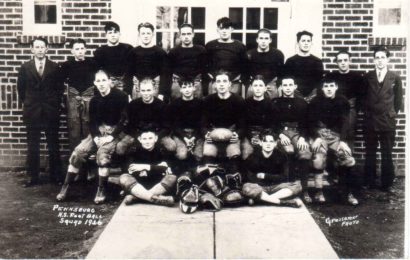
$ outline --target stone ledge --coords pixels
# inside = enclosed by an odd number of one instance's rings
[[[404,37],[370,37],[369,36],[368,41],[369,46],[376,46],[380,45],[389,46],[406,46],[406,40],[408,40]]]
[[[66,36],[62,35],[17,35],[17,42],[21,44],[30,44],[30,42],[34,39],[38,37],[42,37],[46,39],[47,39],[48,43],[51,44],[57,44],[55,45],[65,44],[66,40]]]

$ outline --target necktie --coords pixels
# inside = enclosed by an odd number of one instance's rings
[[[378,82],[381,83],[382,81],[381,75],[381,71],[378,71],[377,78],[378,76]]]
[[[38,72],[39,76],[42,77],[44,70],[44,68],[43,61],[39,61]]]

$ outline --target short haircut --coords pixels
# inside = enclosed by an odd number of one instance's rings
[[[233,24],[231,20],[229,20],[231,19],[227,17],[223,17],[219,19],[218,19],[217,23],[217,27],[222,28],[226,28],[233,27]]]
[[[260,137],[262,141],[266,141],[266,137],[268,136],[272,136],[275,141],[277,138],[273,131],[270,129],[265,129],[261,134],[260,132]]]
[[[106,78],[110,78],[110,72],[109,74],[106,70],[102,69],[100,69],[96,71],[94,75],[94,80],[96,79],[96,75],[99,74],[104,74],[108,77]]]
[[[384,52],[386,55],[386,57],[390,57],[390,53],[389,49],[385,46],[379,46],[375,48],[373,53],[373,57],[375,57],[377,52]]]
[[[351,53],[346,50],[340,50],[340,51],[336,53],[335,58],[336,62],[337,61],[337,57],[341,54],[345,54],[348,55],[349,59],[351,57]]]
[[[298,43],[303,35],[307,35],[311,37],[312,38],[313,38],[313,34],[310,32],[305,30],[300,32],[299,31],[296,35],[297,37],[297,41]]]
[[[183,24],[179,26],[179,30],[183,29],[181,28],[187,28],[185,27],[191,28],[194,33],[194,28],[192,24],[188,23],[183,23]]]
[[[111,31],[111,30],[120,32],[120,27],[117,23],[110,21],[106,23],[104,27],[104,31],[106,32]]]
[[[181,77],[178,81],[178,83],[180,86],[190,84],[188,85],[193,85],[194,83],[194,79],[189,77]]]
[[[255,81],[260,80],[264,82],[265,86],[266,85],[266,81],[263,75],[255,75],[255,76],[250,78],[250,80],[251,86],[254,82]]]
[[[260,33],[265,33],[269,34],[269,37],[272,38],[272,35],[270,30],[266,28],[262,28],[257,31],[257,35],[258,37]]]
[[[143,78],[140,82],[140,85],[144,85],[149,84],[153,86],[154,89],[155,85],[152,78],[148,77]]]
[[[48,46],[48,42],[46,38],[41,37],[37,37],[35,38],[30,42],[30,46],[32,47],[34,46],[34,42],[36,41],[40,41],[44,42],[46,47]]]
[[[232,74],[229,72],[225,70],[222,69],[218,70],[215,74],[215,79],[216,81],[217,76],[224,75],[228,76],[229,81],[232,81]]]
[[[148,133],[152,133],[156,136],[158,136],[157,131],[158,130],[151,125],[149,123],[148,125],[142,126],[138,132],[137,135],[137,137],[141,137],[143,134]]]
[[[151,23],[147,22],[143,22],[145,23],[140,23],[138,26],[138,32],[140,32],[140,29],[143,28],[149,28],[153,33],[154,31],[154,27]]]
[[[294,76],[290,74],[285,74],[281,76],[280,76],[278,80],[278,85],[282,85],[283,81],[283,80],[288,79],[292,79],[294,83],[295,84],[296,84],[296,80]]]
[[[74,39],[70,41],[70,48],[73,48],[75,44],[83,44],[85,48],[86,47],[87,47],[86,41],[84,39],[78,38],[76,39]]]
[[[332,74],[328,74],[324,76],[321,82],[321,87],[325,86],[323,85],[326,84],[335,83],[336,86],[338,86],[338,81],[336,77]]]

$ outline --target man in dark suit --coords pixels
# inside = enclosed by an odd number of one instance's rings
[[[376,177],[376,154],[378,143],[380,141],[381,161],[381,190],[389,192],[395,176],[392,155],[392,149],[394,145],[395,139],[396,118],[397,114],[402,107],[402,82],[399,76],[388,70],[388,65],[390,53],[388,49],[384,47],[379,47],[374,52],[374,56],[375,70],[368,72],[365,77],[367,90],[364,100],[364,112],[365,116],[364,127],[364,134],[366,150],[365,167],[365,184],[370,188],[375,188]]]
[[[31,43],[31,48],[34,58],[21,66],[18,76],[17,88],[20,100],[23,105],[23,121],[26,127],[28,148],[27,159],[27,171],[30,175],[30,179],[24,186],[28,187],[39,184],[40,156],[40,142],[41,132],[44,130],[48,149],[48,159],[50,166],[50,181],[57,183],[61,181],[61,163],[59,147],[58,133],[61,103],[64,90],[63,85],[57,75],[58,65],[50,60],[46,57],[48,43],[46,39],[42,38],[36,38]]]

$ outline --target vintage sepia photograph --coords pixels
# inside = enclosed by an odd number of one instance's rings
[[[93,259],[358,259],[409,259],[408,195],[406,125],[409,102],[406,93],[408,74],[409,0],[48,0],[0,0],[0,192],[0,259],[84,258]]]

